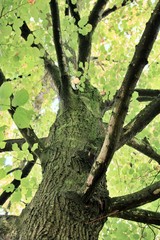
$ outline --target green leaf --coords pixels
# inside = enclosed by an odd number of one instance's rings
[[[26,198],[31,198],[32,196],[32,190],[30,189],[28,189],[26,194],[25,195]]]
[[[138,239],[139,237],[139,235],[137,234],[133,234],[133,238],[135,239]]]
[[[21,187],[28,188],[30,184],[30,182],[28,178],[24,178],[22,179],[21,180]]]
[[[15,112],[13,116],[13,118],[16,124],[19,128],[28,128],[30,125],[30,120],[31,122],[33,112],[29,110],[27,110],[21,107],[18,107]]]
[[[0,96],[0,111],[4,111],[10,109],[10,99],[8,98],[1,98]]]
[[[15,151],[19,151],[20,150],[17,143],[13,143],[15,144],[12,144],[12,150]]]
[[[20,180],[22,175],[22,171],[21,170],[17,170],[13,172],[13,175],[16,180]]]
[[[36,143],[32,146],[31,151],[35,151],[38,147],[38,143]]]
[[[76,4],[77,2],[77,0],[71,0],[72,4]]]
[[[80,68],[84,69],[83,63],[81,62],[80,61],[79,66]],[[78,73],[77,77],[79,75],[80,77],[81,73],[80,71],[78,72],[77,70],[77,75]]]
[[[5,158],[3,157],[1,158],[0,159],[0,165],[1,167],[4,166],[5,162]]]
[[[4,190],[8,193],[9,192],[13,192],[14,188],[15,188],[13,184],[8,184],[8,185],[4,187]]]
[[[27,41],[28,45],[32,45],[34,40],[34,38],[33,34],[29,34],[28,39],[27,37]]]
[[[85,28],[88,33],[92,31],[92,25],[91,24],[87,24],[85,27]]]
[[[78,22],[78,26],[81,28],[83,28],[86,23],[87,25],[88,20],[88,16],[85,16],[81,18]]]
[[[16,190],[12,195],[11,200],[12,203],[17,202],[19,202],[21,199],[22,195],[20,190]]]
[[[9,98],[13,92],[13,90],[12,86],[10,82],[5,82],[1,85],[0,90],[0,98]]]
[[[4,178],[6,175],[6,171],[4,169],[0,169],[0,180]]]
[[[25,158],[27,153],[25,152],[24,154],[24,151],[19,151],[17,155],[17,158],[21,160]]]
[[[0,149],[4,149],[6,145],[6,142],[0,142]]]
[[[85,27],[81,29],[79,29],[79,33],[84,36],[86,36],[88,33]]]
[[[33,157],[33,156],[30,152],[27,157],[27,160],[30,161],[34,160]]]
[[[11,165],[7,165],[6,167],[5,165],[5,169],[6,173],[7,173],[12,170],[12,166]]]
[[[12,27],[10,26],[3,26],[2,30],[3,34],[7,37],[9,37],[9,35],[10,35],[12,31]]]
[[[0,127],[0,141],[3,141],[4,137],[4,133],[7,126],[6,125],[2,125],[4,126]]]
[[[29,146],[27,142],[25,142],[22,147],[23,152],[24,151],[28,150]]]
[[[12,100],[12,104],[14,107],[18,106],[22,106],[23,105],[28,101],[29,97],[28,91],[24,89],[22,89],[18,91],[14,94],[13,102]]]

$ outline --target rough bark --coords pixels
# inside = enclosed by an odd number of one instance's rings
[[[61,105],[55,124],[51,127],[49,136],[46,143],[46,149],[41,155],[43,179],[35,196],[31,202],[23,211],[21,215],[16,222],[17,229],[12,230],[12,239],[16,240],[36,240],[46,239],[63,240],[79,239],[84,240],[91,239],[96,240],[106,218],[91,224],[92,219],[98,218],[104,210],[104,200],[108,198],[108,193],[105,187],[105,179],[98,188],[91,200],[86,204],[83,203],[81,196],[81,190],[91,167],[94,156],[99,149],[104,138],[104,132],[101,119],[100,106],[100,97],[94,88],[88,88],[87,93],[79,95],[74,93],[71,98],[68,109],[64,109]],[[97,105],[97,111],[94,110]]]

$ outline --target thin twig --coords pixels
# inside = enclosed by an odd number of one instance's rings
[[[111,8],[106,9],[103,13],[102,16],[102,18],[105,18],[106,17],[113,12],[116,12],[114,11],[118,10],[127,5],[131,2],[135,1],[133,0],[124,0],[120,6],[118,7],[115,5]]]
[[[68,0],[67,2],[69,6],[70,11],[72,16],[75,20],[76,27],[77,25],[78,27],[78,23],[80,19],[80,15],[78,11],[78,8],[77,3],[73,4],[71,0]]]
[[[12,12],[16,11],[16,10],[25,5],[29,3],[24,3],[11,10],[1,15],[0,18],[1,18]]]

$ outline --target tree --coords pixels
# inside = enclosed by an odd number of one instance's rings
[[[74,0],[58,1],[54,0],[48,1],[23,0],[19,1],[1,1],[1,41],[0,101],[1,115],[0,138],[1,166],[0,175],[3,185],[0,197],[0,202],[6,214],[1,216],[1,239],[21,239],[25,240],[56,239],[66,240],[75,239],[97,239],[104,223],[108,224],[108,218],[119,218],[147,224],[155,236],[152,225],[160,225],[160,213],[158,213],[158,200],[160,196],[159,166],[160,160],[157,137],[159,133],[158,123],[155,119],[160,110],[160,90],[155,88],[158,78],[159,64],[157,54],[159,40],[157,37],[160,25],[160,1],[133,1],[129,0],[119,1],[114,5],[112,1],[103,0],[91,1],[78,1]],[[52,101],[52,110],[59,104],[58,110],[55,117],[50,106]],[[123,180],[115,172],[115,168],[122,171]],[[103,234],[109,238],[109,234],[104,229]],[[128,239],[138,238],[135,231],[133,236]],[[132,189],[127,186],[133,180]],[[125,192],[122,186],[124,180]],[[113,232],[112,239],[116,239]],[[144,208],[140,207],[148,203]]]

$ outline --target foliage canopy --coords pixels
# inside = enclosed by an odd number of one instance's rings
[[[108,138],[106,138],[108,150],[100,149],[108,152],[109,156],[107,161],[106,154],[96,155],[93,166],[86,180],[83,200],[87,201],[98,184],[98,180],[106,173],[107,184],[111,198],[134,193],[150,187],[155,196],[149,197],[150,189],[143,192],[143,197],[138,201],[135,194],[135,204],[126,201],[129,207],[114,213],[112,211],[109,219],[105,224],[99,236],[99,240],[108,239],[159,239],[158,226],[154,225],[160,225],[159,205],[160,189],[160,161],[159,138],[160,126],[159,122],[160,96],[160,84],[158,80],[160,69],[160,55],[159,51],[160,37],[157,37],[160,25],[153,15],[160,17],[160,1],[150,0],[143,1],[127,0],[108,1],[76,0],[61,1],[23,0],[1,0],[0,5],[0,105],[0,170],[1,190],[0,194],[1,214],[19,215],[35,194],[43,177],[39,157],[44,148],[43,144],[50,131],[51,126],[56,118],[60,102],[67,106],[69,91],[80,93],[83,103],[96,119],[99,115],[99,102],[88,98],[86,91],[88,82],[98,90],[103,102],[103,122],[108,125]],[[147,222],[140,217],[142,213],[135,208],[141,206],[148,211],[156,213],[149,217],[151,222]],[[104,167],[98,170],[98,164]]]

